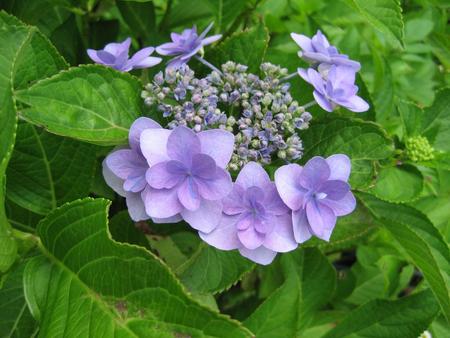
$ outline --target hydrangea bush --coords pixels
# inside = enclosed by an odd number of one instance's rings
[[[449,186],[450,178],[448,59],[445,4],[417,0],[400,5],[396,0],[288,2],[275,0],[257,1],[85,1],[19,0],[0,5],[0,142],[2,188],[0,195],[0,332],[2,337],[351,337],[448,337],[450,316]]]

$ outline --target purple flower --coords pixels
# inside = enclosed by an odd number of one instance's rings
[[[133,69],[148,68],[160,63],[162,59],[158,57],[150,57],[154,50],[154,47],[147,47],[142,49],[137,52],[129,59],[129,50],[131,42],[131,38],[128,38],[120,43],[109,43],[101,50],[88,49],[87,52],[88,56],[96,63],[105,65],[113,68],[117,70],[127,72]]]
[[[308,62],[332,65],[341,65],[350,67],[357,71],[360,69],[360,63],[349,59],[347,55],[340,54],[335,46],[330,45],[326,37],[318,30],[316,34],[311,38],[301,34],[291,33],[292,39],[303,49],[297,53],[302,58]]]
[[[314,86],[314,90],[313,94],[316,101],[324,110],[331,112],[338,106],[342,106],[354,112],[363,112],[369,109],[369,104],[357,95],[358,87],[354,84],[355,80],[355,70],[349,67],[341,66],[331,66],[326,78],[323,78],[319,72],[311,68],[306,70],[302,69],[298,69],[299,75],[306,81]]]
[[[238,176],[231,192],[223,201],[223,215],[219,225],[215,230],[209,233],[199,232],[201,238],[209,244],[223,250],[238,249],[242,255],[260,264],[270,264],[278,252],[285,252],[293,250],[297,247],[294,237],[290,212],[279,196],[275,186],[262,166],[254,162],[250,162],[243,167]]]
[[[205,37],[214,24],[212,23],[198,36],[195,24],[192,29],[185,29],[181,34],[171,33],[172,42],[162,44],[156,48],[158,54],[163,55],[176,56],[168,63],[168,67],[177,69],[188,62],[190,58],[199,52],[203,46],[210,44],[220,39],[222,35],[215,35],[205,38]]]
[[[151,217],[162,218],[172,217],[180,214],[184,220],[197,230],[207,233],[213,230],[220,221],[222,210],[222,199],[231,191],[232,184],[230,175],[225,169],[232,155],[234,143],[234,135],[224,130],[214,129],[195,133],[190,129],[183,126],[179,126],[172,130],[162,129],[149,129],[142,132],[141,139],[141,150],[150,167],[146,174],[147,186],[144,190],[143,197],[146,211]]]
[[[351,171],[350,159],[344,154],[336,154],[325,159],[321,157],[313,157],[303,168],[297,164],[291,164],[280,167],[275,173],[275,183],[278,191],[283,201],[292,211],[293,228],[295,239],[298,243],[303,243],[313,235],[324,240],[328,241],[336,223],[337,217],[347,215],[355,209],[356,201],[347,182]]]

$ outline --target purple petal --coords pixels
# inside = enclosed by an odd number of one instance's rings
[[[307,69],[299,68],[297,70],[298,75],[307,82],[310,83],[310,81],[308,75]]]
[[[121,196],[126,196],[126,192],[123,187],[124,180],[115,175],[108,167],[105,159],[102,163],[102,171],[104,179],[108,186],[112,188],[115,192]]]
[[[118,56],[118,55],[123,53],[126,52],[128,56],[128,51],[130,47],[131,43],[131,39],[129,36],[127,39],[120,43],[111,43],[107,44],[104,48],[104,50],[114,55]]]
[[[261,246],[264,241],[265,237],[265,235],[258,233],[253,226],[249,226],[246,230],[240,231],[238,231],[237,235],[240,241],[245,248],[253,250]]]
[[[228,195],[224,198],[222,202],[223,204],[223,212],[228,215],[234,215],[239,214],[245,211],[244,203],[243,199],[245,192],[245,191],[240,185],[236,184],[234,184],[232,190],[229,195]]]
[[[200,232],[199,233],[200,238],[207,243],[221,250],[232,250],[241,247],[241,244],[237,236],[236,223],[238,216],[234,216],[222,215],[220,222],[216,228],[212,231],[208,233]]]
[[[353,212],[356,206],[356,201],[354,196],[350,190],[342,199],[338,200],[325,199],[319,202],[322,204],[324,204],[331,208],[336,216],[344,216]]]
[[[275,183],[279,194],[284,203],[292,210],[297,210],[303,206],[304,202],[304,197],[307,191],[300,186],[300,178],[302,170],[301,166],[297,164],[289,164],[283,166],[276,170],[275,175]]]
[[[334,227],[336,223],[336,216],[331,208],[323,204],[319,203],[315,201],[306,204],[306,213],[309,225],[311,229],[315,236],[324,240],[328,241],[331,234],[331,231]]]
[[[97,51],[97,56],[100,61],[99,63],[110,66],[115,66],[117,60],[117,56],[103,50]],[[124,60],[124,56],[122,53],[121,58],[122,59],[118,61],[120,61]]]
[[[264,201],[263,203],[266,210],[275,215],[281,215],[286,213],[290,210],[289,209],[284,203],[279,194],[276,187],[275,183],[271,183],[267,185],[264,191]]]
[[[146,180],[151,187],[157,189],[170,189],[174,187],[180,183],[185,177],[185,175],[179,175],[175,174],[168,169],[168,165],[169,167],[171,163],[176,161],[168,161],[166,162],[161,162],[153,166],[147,170],[146,176]]]
[[[142,131],[140,139],[140,145],[142,153],[148,162],[149,166],[152,166],[160,162],[171,160],[167,154],[167,145],[168,139],[172,131],[165,129],[147,129]]]
[[[366,101],[361,98],[361,97],[354,95],[347,99],[347,104],[343,107],[345,107],[351,111],[356,112],[363,112],[368,110],[370,106],[369,105]]]
[[[134,121],[130,128],[129,135],[129,143],[131,148],[136,151],[139,150],[140,152],[140,138],[141,134],[145,129],[149,129],[162,128],[157,122],[149,118],[145,117],[140,117]]]
[[[211,179],[201,179],[196,177],[195,180],[198,186],[198,190],[200,194],[204,199],[211,200],[216,200],[221,199],[228,195],[231,191],[232,187],[232,181],[229,172],[221,168],[216,167],[216,174],[215,178]]]
[[[205,29],[205,30],[197,37],[201,40],[205,38],[205,37],[209,32],[213,26],[214,22],[211,22]],[[193,30],[195,29],[196,31],[196,27],[194,25]]]
[[[167,56],[174,55],[178,54],[178,44],[173,42],[168,42],[170,43],[165,43],[157,47],[156,48],[156,52],[161,55]]]
[[[205,234],[209,233],[215,229],[216,229],[220,222],[222,217],[222,203],[219,201],[210,201],[202,200],[198,208],[194,211],[186,209],[181,212],[183,219],[193,228],[200,231]]]
[[[87,49],[87,53],[90,58],[96,63],[101,64],[103,64],[103,61],[98,57],[97,52],[96,50],[91,49]]]
[[[178,214],[171,217],[165,218],[152,218],[153,223],[158,224],[171,224],[179,222],[183,220],[183,219],[180,214]]]
[[[136,69],[143,68],[147,68],[155,65],[161,62],[162,60],[161,58],[157,57],[151,57],[149,56],[153,53],[154,49],[153,47],[146,47],[135,53],[128,62],[128,65]]]
[[[350,175],[351,169],[351,162],[348,156],[343,154],[334,154],[325,159],[330,168],[330,173],[329,180],[341,180],[347,182]]]
[[[337,200],[339,200],[343,198],[350,190],[350,186],[346,182],[338,180],[328,180],[322,184],[318,191],[322,193],[326,194],[326,199]]]
[[[240,248],[239,251],[241,255],[259,264],[263,265],[267,265],[271,263],[274,259],[277,253],[273,251],[262,246],[258,248],[253,250],[252,250],[244,248]]]
[[[189,60],[184,60],[180,57],[175,57],[167,63],[167,67],[165,68],[168,68],[176,70],[180,68],[186,64]]]
[[[323,95],[325,94],[325,82],[321,75],[315,70],[311,68],[308,68],[307,73],[309,81],[314,87],[317,92]]]
[[[195,133],[190,129],[184,126],[179,126],[174,129],[170,135],[167,142],[167,152],[168,156],[172,159],[177,160],[183,163],[187,166],[191,165],[193,155],[200,153],[201,149],[200,142]]]
[[[299,181],[302,186],[308,189],[315,190],[319,188],[325,181],[327,181],[330,175],[330,169],[327,163],[323,157],[315,156],[307,162],[299,176]]]
[[[254,186],[258,187],[263,188],[270,183],[270,179],[267,173],[259,163],[253,162],[249,162],[242,168],[237,177],[236,182],[238,184],[245,189]]]
[[[132,220],[136,222],[146,220],[150,218],[145,211],[145,206],[140,193],[127,192],[126,195],[126,203],[129,214]]]
[[[290,35],[297,45],[300,46],[303,51],[314,51],[311,43],[311,39],[303,35],[295,33],[291,33]]]
[[[208,45],[217,41],[220,39],[221,39],[222,35],[220,34],[216,35],[215,35],[202,39],[201,42],[203,46]]]
[[[216,169],[217,167],[215,161],[209,156],[205,154],[195,154],[192,159],[192,163],[191,172],[194,177],[201,179],[214,179],[216,176]]]
[[[297,243],[302,243],[306,241],[312,237],[312,234],[310,226],[307,219],[306,210],[304,209],[299,209],[301,210],[293,211],[292,214],[293,229],[294,237]]]
[[[201,199],[196,182],[190,177],[187,177],[177,188],[177,192],[178,198],[181,204],[187,209],[193,211],[198,209],[200,205]]]
[[[184,209],[178,199],[176,189],[154,189],[147,185],[142,193],[142,197],[144,201],[146,212],[150,217],[155,218],[166,218],[174,216],[179,213]]]
[[[327,99],[323,95],[316,91],[313,91],[313,95],[315,99],[315,100],[319,105],[320,107],[329,112],[332,112],[334,109],[334,105]]]
[[[200,141],[201,147],[201,152],[210,156],[215,160],[217,166],[225,169],[226,166],[230,161],[234,146],[234,138],[233,134],[227,131],[222,130],[218,129],[203,131],[197,134]]]
[[[294,250],[297,246],[297,242],[296,242],[294,237],[292,221],[292,217],[290,213],[283,214],[285,215],[275,217],[276,222],[272,232],[269,234],[267,234],[263,244],[268,249],[278,252],[286,252]]]
[[[148,166],[144,158],[139,154],[133,150],[129,149],[121,149],[112,152],[107,156],[105,160],[108,167],[115,175],[124,180],[131,176],[132,177],[136,177],[140,176],[145,175],[145,171],[147,170]]]

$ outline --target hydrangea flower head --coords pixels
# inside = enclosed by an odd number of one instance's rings
[[[303,243],[313,235],[324,240],[328,241],[336,223],[337,217],[347,215],[355,209],[356,201],[347,182],[351,171],[350,159],[344,154],[336,154],[325,159],[321,157],[314,157],[303,167],[297,164],[291,164],[280,167],[275,173],[275,183],[282,200],[292,211],[292,218],[295,240],[299,243]]]
[[[294,237],[290,212],[281,199],[274,184],[260,164],[250,162],[243,167],[238,176],[231,192],[223,201],[223,215],[220,223],[216,229],[208,234],[200,232],[200,237],[209,244],[223,250],[238,249],[242,255],[260,264],[270,264],[278,252],[285,252],[293,250],[297,247]]]
[[[199,36],[195,25],[190,29],[185,29],[181,34],[175,33],[171,33],[172,42],[162,44],[155,49],[161,55],[176,56],[168,63],[168,67],[177,69],[178,68],[185,64],[206,45],[208,45],[220,39],[222,35],[214,35],[206,38],[206,36],[214,24],[212,22]]]
[[[291,33],[292,39],[300,46],[302,50],[298,52],[299,57],[303,58],[304,60],[312,63],[334,65],[342,65],[350,67],[356,71],[360,70],[360,63],[349,59],[347,55],[339,53],[336,47],[331,45],[327,39],[319,29],[316,34],[311,38],[307,37],[307,36],[295,33]]]
[[[230,132],[216,129],[201,132],[197,134],[186,126],[179,126],[172,130],[162,129],[144,130],[141,135],[141,150],[150,167],[146,174],[146,180],[148,184],[143,193],[143,197],[147,214],[156,218],[165,218],[179,215],[194,228],[203,232],[207,233],[213,230],[219,222],[222,210],[221,200],[229,193],[232,187],[231,176],[225,169],[230,159],[233,150],[234,138]]]
[[[355,72],[352,68],[344,66],[333,66],[328,70],[325,79],[317,70],[310,68],[306,70],[302,69],[298,69],[298,73],[304,80],[313,85],[314,89],[313,95],[317,103],[325,110],[331,112],[338,106],[344,107],[354,112],[363,112],[369,109],[369,104],[360,97],[356,95],[358,91],[358,87],[354,84],[355,80]]]
[[[127,72],[133,69],[149,68],[161,62],[163,60],[158,57],[153,57],[149,56],[156,50],[152,47],[147,47],[142,49],[137,52],[129,59],[129,50],[131,43],[131,39],[129,38],[120,43],[109,43],[101,50],[88,49],[87,52],[88,56],[96,63],[111,67],[120,71]]]
[[[144,204],[141,197],[141,193],[146,186],[145,174],[149,167],[140,149],[139,137],[143,130],[162,128],[159,124],[151,119],[144,117],[140,117],[130,126],[129,143],[130,148],[126,148],[113,151],[107,156],[103,162],[103,175],[107,184],[117,193],[125,198],[130,216],[135,221],[145,220],[151,218],[146,214]]]

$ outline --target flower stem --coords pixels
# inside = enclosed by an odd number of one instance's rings
[[[217,72],[221,75],[223,75],[221,71],[213,65],[207,61],[203,58],[197,55],[195,55],[195,58],[203,64],[212,70]]]
[[[279,81],[282,82],[289,80],[294,77],[298,75],[298,73],[296,72],[294,72],[280,79]]]
[[[317,104],[315,100],[312,101],[307,103],[301,106],[302,108],[306,109],[310,107],[315,105],[316,104]]]

